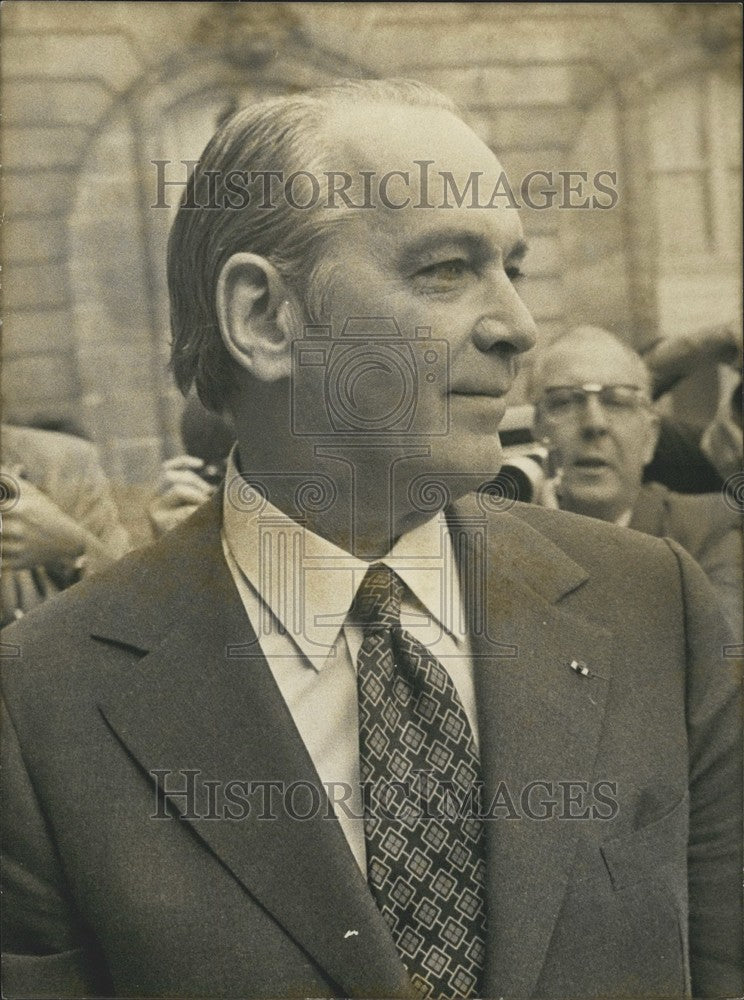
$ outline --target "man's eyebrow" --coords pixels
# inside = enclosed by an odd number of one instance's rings
[[[493,244],[486,236],[466,230],[454,230],[445,228],[432,231],[416,239],[408,246],[403,249],[397,261],[402,268],[412,267],[419,263],[422,257],[442,246],[459,246],[474,254],[486,257],[492,252]],[[505,260],[518,261],[524,257],[528,249],[527,242],[520,237],[505,253]]]

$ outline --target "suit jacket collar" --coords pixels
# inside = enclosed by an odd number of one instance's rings
[[[111,599],[98,604],[91,633],[147,653],[134,668],[113,678],[101,705],[102,713],[144,770],[194,768],[206,780],[320,781],[263,657],[224,560],[220,539],[219,496],[177,530],[130,563]],[[559,548],[523,521],[524,513],[487,515],[469,497],[448,512],[471,624],[481,738],[482,767],[488,796],[504,776],[517,796],[531,780],[570,780],[586,774],[596,750],[609,674],[607,639],[555,605],[584,582],[587,574]],[[366,886],[337,822],[321,818],[300,823],[283,814],[268,823],[251,814],[245,822],[191,821],[198,835],[243,885],[348,996],[405,995],[410,985],[385,923]],[[489,936],[486,994],[528,995],[536,982],[566,885],[576,824],[487,821]],[[592,678],[581,678],[569,666],[573,657],[592,664]]]
[[[662,537],[668,533],[669,509],[669,491],[660,484],[650,483],[642,486],[633,509],[632,517],[629,526],[635,530],[657,537]]]
[[[213,618],[215,610],[210,589],[214,581],[229,576],[223,553],[220,533],[222,493],[218,492],[185,523],[146,549],[132,554],[122,562],[132,567],[132,573],[121,573],[119,564],[108,571],[117,584],[113,587],[97,589],[97,601],[90,618],[90,633],[146,652],[158,645],[166,633],[186,616],[202,615],[205,622]],[[555,603],[586,581],[587,572],[543,534],[522,520],[529,509],[517,504],[514,512],[490,513],[486,501],[469,495],[447,509],[447,517],[456,546],[488,546],[488,571],[526,587],[548,603]]]
[[[348,552],[292,518],[259,495],[240,476],[232,456],[228,461],[226,483],[240,482],[240,504],[234,503],[233,490],[227,490],[222,508],[222,530],[233,574],[238,574],[238,588],[253,601],[245,606],[249,615],[253,612],[254,599],[259,599],[292,637],[307,661],[318,671],[329,665],[329,655],[343,626],[355,595],[368,569],[368,562]],[[442,543],[448,527],[443,514],[437,513],[398,539],[381,561],[397,572],[418,605],[411,616],[404,604],[403,623],[414,621],[417,625],[416,634],[426,644],[427,636],[419,631],[428,618],[429,642],[437,642],[437,633],[443,629],[459,643],[465,640],[461,627],[461,596],[450,548]],[[302,553],[300,559],[283,559],[281,553],[289,546]]]

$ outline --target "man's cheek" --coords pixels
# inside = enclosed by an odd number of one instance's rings
[[[554,468],[559,468],[569,463],[572,455],[576,449],[572,447],[570,442],[567,443],[562,437],[553,436],[550,440],[549,449],[551,462]]]
[[[342,330],[347,320],[352,317],[376,317],[392,315],[395,319],[395,313],[390,309],[390,297],[379,283],[374,280],[374,273],[367,268],[360,268],[354,265],[339,264],[336,268],[327,299],[334,334]]]

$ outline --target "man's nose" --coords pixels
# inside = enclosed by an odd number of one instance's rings
[[[581,409],[581,426],[584,433],[591,434],[601,433],[607,430],[608,425],[607,418],[604,408],[596,395],[592,393],[588,393],[585,398],[584,404]]]
[[[495,350],[511,355],[521,354],[533,349],[537,340],[537,329],[533,318],[508,277],[502,273],[494,290],[493,298],[489,298],[487,312],[478,320],[473,329],[473,340],[477,348],[483,352]]]

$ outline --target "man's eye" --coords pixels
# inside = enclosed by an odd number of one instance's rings
[[[507,265],[505,269],[507,276],[511,282],[516,283],[525,278],[525,274],[518,265]]]
[[[574,406],[576,402],[576,394],[569,389],[562,390],[558,389],[547,391],[544,398],[545,409],[550,413],[562,413],[568,410]]]
[[[427,277],[446,282],[456,281],[471,270],[471,266],[465,259],[452,259],[427,266],[417,273],[419,277]]]

